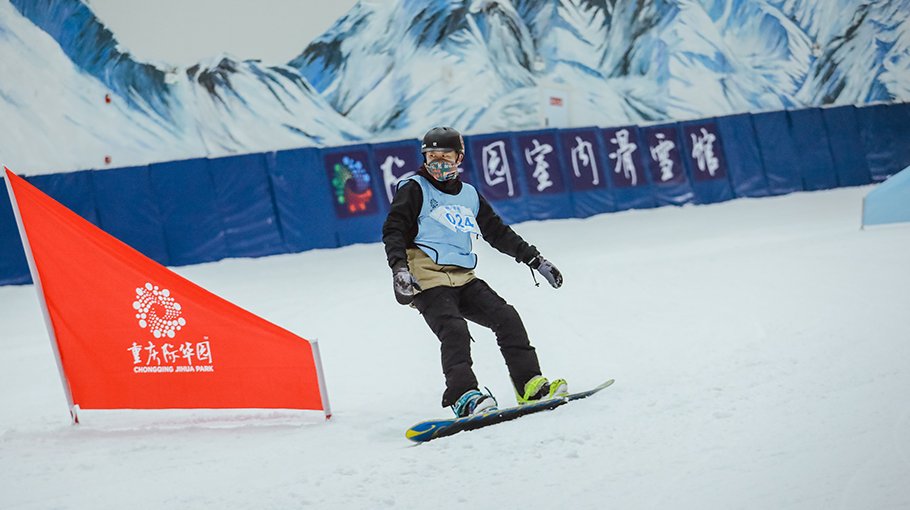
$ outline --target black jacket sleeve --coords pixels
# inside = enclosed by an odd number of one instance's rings
[[[534,246],[530,245],[508,226],[504,224],[500,216],[498,216],[483,196],[479,196],[480,200],[480,205],[477,217],[477,222],[483,237],[489,244],[499,251],[515,258],[516,262],[528,263],[540,253]]]
[[[406,248],[412,245],[417,233],[417,221],[422,205],[423,200],[421,187],[417,182],[411,181],[404,184],[396,193],[391,204],[389,213],[383,225],[382,232],[382,238],[385,248],[388,263],[390,268],[407,267],[407,261]]]

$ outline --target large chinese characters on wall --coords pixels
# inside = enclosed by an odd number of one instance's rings
[[[556,133],[537,133],[529,135],[524,135],[516,137],[519,151],[521,155],[519,160],[525,174],[529,192],[533,194],[546,194],[563,193],[565,188],[560,167]]]
[[[645,185],[647,182],[644,174],[641,153],[643,147],[638,135],[637,127],[623,127],[602,130],[609,159],[611,182],[616,188],[625,188]]]
[[[416,174],[418,169],[423,163],[423,159],[417,149],[416,141],[408,141],[377,145],[373,146],[373,158],[374,164],[381,176],[382,184],[385,191],[385,198],[391,203],[400,182]]]
[[[560,133],[563,158],[567,165],[567,171],[573,190],[583,191],[606,187],[603,171],[603,163],[600,159],[600,153],[598,149],[597,132],[594,128],[564,131]]]
[[[716,123],[711,121],[690,123],[683,126],[682,133],[687,150],[686,155],[689,159],[692,170],[692,178],[696,181],[707,181],[727,178],[726,161],[720,137]]]
[[[674,125],[657,126],[642,128],[643,139],[647,144],[647,149],[645,155],[646,164],[653,184],[673,184],[685,182],[685,168],[682,161],[680,144],[678,140],[678,128]]]
[[[513,154],[513,143],[510,137],[502,136],[500,137],[475,137],[470,140],[469,145],[471,152],[470,157],[475,170],[477,183],[481,192],[487,199],[495,201],[512,200],[521,196],[521,191]]]

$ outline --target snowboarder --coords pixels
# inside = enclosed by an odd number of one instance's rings
[[[517,311],[473,273],[478,259],[472,250],[472,235],[481,236],[493,247],[538,271],[555,289],[562,285],[563,277],[556,267],[506,225],[474,187],[459,180],[458,167],[465,157],[464,141],[459,132],[449,127],[436,127],[427,132],[422,141],[423,164],[414,175],[400,181],[383,228],[383,240],[389,266],[392,270],[395,297],[400,304],[412,306],[420,312],[441,343],[441,358],[446,387],[442,397],[442,407],[450,407],[458,417],[496,410],[497,402],[489,391],[481,392],[473,370],[470,349],[471,338],[466,319],[489,328],[494,332],[520,404],[569,395],[565,379],[549,381],[542,376],[537,356]]]

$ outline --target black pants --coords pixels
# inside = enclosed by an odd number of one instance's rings
[[[443,407],[451,406],[465,391],[478,388],[477,380],[473,372],[470,345],[471,340],[466,319],[490,329],[495,333],[500,350],[505,361],[512,381],[517,389],[523,390],[525,383],[541,373],[537,356],[534,347],[530,344],[526,330],[516,310],[490,288],[484,280],[476,279],[461,287],[435,287],[416,294],[414,304],[440,341],[442,367],[446,383],[446,389],[442,398]]]

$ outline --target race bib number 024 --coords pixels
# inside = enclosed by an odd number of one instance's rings
[[[480,231],[476,224],[476,220],[472,211],[466,207],[458,205],[447,205],[438,207],[431,212],[430,216],[452,230],[457,232],[472,233],[480,235]]]

